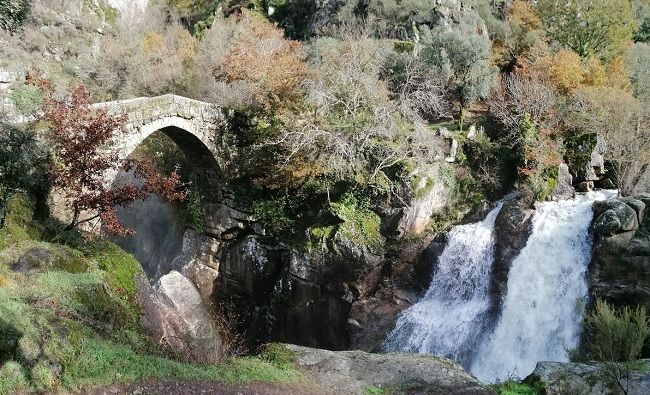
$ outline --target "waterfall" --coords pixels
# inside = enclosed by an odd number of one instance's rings
[[[487,313],[490,307],[489,287],[494,248],[494,224],[502,205],[500,202],[481,222],[453,227],[449,232],[448,243],[439,258],[439,265],[434,275],[430,286],[422,300],[403,312],[398,319],[395,329],[388,336],[385,345],[387,351],[402,351],[434,354],[451,358],[463,364],[467,365],[481,333],[487,322]]]
[[[583,308],[587,294],[586,270],[591,258],[592,241],[588,230],[593,216],[591,208],[593,200],[602,200],[615,195],[613,191],[589,192],[568,201],[539,203],[532,221],[532,231],[526,245],[512,263],[507,284],[507,292],[500,317],[493,332],[482,343],[472,364],[471,372],[485,383],[516,377],[520,378],[531,373],[538,361],[568,361],[568,351],[578,345]]]

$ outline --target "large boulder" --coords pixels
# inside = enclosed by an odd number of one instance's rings
[[[613,199],[593,203],[594,219],[592,226],[595,236],[592,259],[589,269],[590,275],[590,292],[593,298],[602,298],[615,305],[620,306],[642,304],[650,313],[650,217],[647,213],[646,205],[650,203],[650,196],[644,195]]]
[[[629,231],[633,231],[637,229],[642,218],[640,218],[644,211],[645,205],[642,201],[635,199],[627,199],[623,200],[617,199],[609,199],[602,201],[597,201],[593,203],[592,209],[594,213],[594,229],[600,236],[611,236],[615,234]]]
[[[469,394],[484,395],[493,394],[459,365],[449,359],[417,354],[373,354],[360,351],[348,351],[336,352],[291,345],[284,346],[294,354],[296,366],[304,371],[310,379],[337,394],[353,394],[382,393],[393,390],[398,390],[402,393],[440,395]]]
[[[143,275],[137,280],[138,298],[143,309],[142,322],[144,327],[156,340],[170,351],[189,360],[201,362],[216,362],[223,359],[224,346],[223,341],[215,322],[209,311],[202,300],[199,292],[191,281],[178,272],[173,271],[159,279],[158,283],[153,288]]]
[[[530,383],[537,384],[544,389],[544,395],[602,395],[619,393],[618,384],[612,375],[607,373],[603,365],[578,363],[548,362],[539,362],[534,371],[525,381]],[[645,395],[650,393],[650,360],[645,360],[646,369],[642,371],[631,371],[629,379],[620,379],[621,384],[626,387],[628,395]]]
[[[72,273],[79,273],[87,271],[93,265],[81,253],[66,246],[62,246],[51,244],[39,243],[35,246],[27,248],[21,256],[10,265],[11,270],[22,273],[29,274],[51,270],[60,270]]]
[[[573,177],[570,172],[567,164],[563,163],[559,165],[558,172],[557,186],[554,190],[551,195],[551,199],[555,201],[559,200],[563,200],[570,199],[574,197],[576,192],[573,186]]]
[[[350,349],[381,353],[383,344],[388,333],[393,330],[400,313],[417,301],[418,295],[408,289],[403,289],[392,287],[382,288],[373,296],[357,300],[353,303],[349,314],[348,329],[350,336]]]

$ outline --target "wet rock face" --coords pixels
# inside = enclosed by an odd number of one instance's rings
[[[531,232],[531,221],[534,210],[523,207],[515,201],[505,202],[496,219],[495,226],[495,249],[494,256],[495,260],[492,269],[492,282],[490,288],[490,292],[493,299],[493,305],[499,306],[506,293],[508,276],[511,265],[514,259],[525,245]]]
[[[350,351],[336,352],[289,345],[284,346],[295,354],[295,365],[305,372],[310,379],[337,394],[366,394],[369,388],[394,388],[407,389],[405,393],[439,395],[485,395],[493,394],[455,362],[443,358],[414,354],[372,354],[360,351]]]
[[[616,388],[616,383],[611,381],[603,371],[601,366],[597,364],[569,363],[557,362],[539,362],[532,374],[525,379],[526,382],[542,384],[545,389],[544,393],[548,395],[578,394],[595,395],[614,393],[619,391],[612,391],[612,387]],[[650,360],[644,360],[646,371],[632,371],[629,380],[622,379],[622,384],[628,388],[627,395],[644,395],[650,393],[650,373],[648,369],[650,365]]]
[[[285,248],[271,248],[255,236],[250,236],[224,252],[220,267],[220,273],[215,284],[217,300],[231,301],[242,311],[247,335],[254,342],[261,342],[270,340],[290,341],[305,345],[323,347],[331,349],[344,349],[350,346],[347,330],[347,322],[352,302],[375,286],[381,274],[381,256],[376,255],[367,248],[356,244],[338,234],[329,247],[322,246],[313,248],[310,252],[299,252]]]
[[[381,278],[374,291],[360,297],[353,302],[347,323],[351,349],[375,352],[382,351],[385,338],[393,329],[400,313],[418,301],[429,287],[433,273],[438,264],[438,257],[447,244],[447,234],[443,232],[433,238],[425,238],[413,243],[400,246],[400,250],[394,255],[386,255],[383,265]]]
[[[373,352],[381,352],[386,337],[393,329],[400,313],[417,301],[420,295],[412,290],[390,287],[379,289],[375,295],[355,301],[352,305],[347,322],[351,349]]]
[[[639,196],[613,199],[601,202],[595,202],[593,206],[594,216],[592,227],[595,239],[592,260],[589,268],[590,276],[590,292],[593,298],[602,298],[613,304],[620,306],[642,304],[650,313],[650,217],[647,213],[647,208],[650,204],[650,195],[637,195]]]

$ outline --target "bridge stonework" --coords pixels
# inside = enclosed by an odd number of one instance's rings
[[[200,159],[210,159],[221,165],[218,143],[216,139],[220,129],[226,127],[226,120],[222,110],[213,104],[199,101],[179,96],[169,94],[164,96],[139,98],[93,104],[94,109],[105,108],[112,114],[126,114],[127,120],[123,129],[115,133],[112,140],[107,149],[117,153],[121,162],[125,159],[148,137],[155,132],[161,131],[167,134],[185,151],[193,149],[187,145],[197,146],[196,142],[189,142],[187,134],[196,138],[211,154],[212,158],[196,158]],[[112,183],[117,173],[116,171],[106,175],[108,183]]]

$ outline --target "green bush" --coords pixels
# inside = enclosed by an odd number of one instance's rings
[[[358,197],[354,192],[347,192],[336,202],[331,203],[332,210],[337,217],[344,221],[339,227],[339,231],[344,237],[369,247],[380,248],[382,244],[382,237],[380,233],[381,221],[380,217],[374,212],[369,209],[370,205],[368,201]]]
[[[15,195],[29,190],[38,184],[41,174],[39,168],[40,151],[37,144],[35,135],[31,132],[0,121],[0,229],[4,226],[6,217],[8,213],[8,207],[10,199]]]
[[[506,382],[495,384],[490,386],[491,389],[499,395],[539,395],[545,393],[542,388],[536,386],[532,386],[528,384],[514,381],[506,381]]]
[[[16,108],[22,115],[27,116],[34,114],[38,110],[40,109],[43,101],[43,96],[38,87],[29,85],[20,85],[15,87],[11,94],[10,98]]]
[[[111,291],[121,302],[124,308],[128,312],[130,322],[137,322],[137,318],[140,313],[137,303],[136,276],[142,274],[142,269],[138,261],[130,254],[122,250],[116,245],[112,243],[104,241],[99,241],[88,247],[88,253],[92,259],[96,260],[100,269],[106,272],[106,279]]]
[[[14,31],[20,27],[28,18],[31,6],[30,0],[2,0],[0,3],[0,28],[11,31]]]
[[[585,324],[589,334],[588,355],[593,359],[606,362],[625,362],[634,361],[639,358],[644,345],[650,334],[650,325],[644,308],[640,306],[633,308],[628,306],[618,309],[611,306],[605,301],[598,300],[594,310],[589,313],[585,319]]]
[[[185,201],[186,221],[191,226],[198,232],[202,232],[205,222],[203,209],[204,203],[204,196],[198,183],[199,179],[196,177],[192,177],[188,195]]]
[[[269,363],[275,366],[280,369],[289,369],[293,368],[296,358],[296,354],[292,351],[286,348],[283,344],[272,343],[263,346],[262,350],[259,355],[260,359]]]
[[[628,393],[629,387],[629,378],[632,371],[645,369],[644,363],[638,361],[645,343],[650,335],[650,324],[644,308],[640,306],[633,308],[626,306],[619,309],[614,308],[604,301],[598,300],[594,309],[585,317],[585,325],[588,335],[588,341],[586,345],[586,358],[593,360],[600,361],[598,372],[599,378],[615,393]]]

